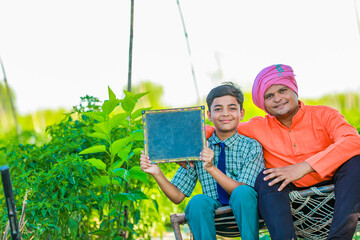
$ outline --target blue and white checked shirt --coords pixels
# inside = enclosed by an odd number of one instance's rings
[[[224,141],[225,145],[226,163],[226,175],[234,180],[248,185],[253,187],[255,183],[255,180],[260,171],[265,169],[262,146],[255,140],[236,133]],[[203,161],[194,161],[194,167],[190,167],[189,162],[187,165],[187,169],[180,167],[170,182],[189,198],[194,189],[198,178],[201,184],[203,194],[204,194],[216,200],[218,199],[217,184],[215,180],[203,167]],[[217,166],[220,150],[221,149],[218,143],[222,141],[216,136],[214,131],[213,135],[208,139],[210,148],[214,150],[214,157],[213,162],[214,166]]]

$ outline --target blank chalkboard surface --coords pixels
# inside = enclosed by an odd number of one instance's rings
[[[152,163],[158,163],[201,160],[199,159],[200,153],[205,145],[205,106],[200,106],[198,107],[193,107],[143,111],[144,146],[145,154],[148,155]]]

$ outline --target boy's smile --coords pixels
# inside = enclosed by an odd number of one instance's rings
[[[223,140],[233,135],[237,131],[237,127],[239,123],[243,118],[244,114],[244,110],[239,108],[240,106],[235,97],[228,95],[223,96],[214,99],[211,106],[211,109],[207,112],[209,120],[212,121],[215,127],[217,137]]]

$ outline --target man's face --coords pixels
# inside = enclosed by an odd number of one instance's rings
[[[291,119],[297,112],[299,108],[298,99],[297,94],[288,87],[284,85],[273,85],[267,89],[264,95],[264,104],[266,109],[269,114],[276,117],[280,120],[281,119]]]
[[[212,103],[210,111],[207,112],[209,120],[212,121],[216,129],[216,134],[221,140],[221,136],[224,136],[226,138],[231,136],[237,131],[236,129],[239,123],[243,118],[244,114],[244,110],[239,108],[240,106],[235,97],[227,95],[221,97],[215,98]]]

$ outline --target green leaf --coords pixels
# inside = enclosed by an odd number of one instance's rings
[[[123,160],[125,161],[128,160],[128,156],[132,148],[133,143],[132,145],[132,143],[127,146],[123,148],[118,152],[118,156]]]
[[[129,171],[129,176],[128,178],[130,179],[139,180],[145,183],[149,182],[148,181],[147,174],[140,169],[140,166],[136,166],[132,167]]]
[[[142,141],[144,140],[143,131],[144,130],[140,129],[135,131],[131,133],[130,132],[130,136],[133,140],[138,141]]]
[[[87,162],[91,163],[90,164],[98,169],[102,170],[106,170],[106,165],[102,160],[94,158],[90,158],[92,159],[88,159]]]
[[[136,209],[134,214],[135,220],[135,224],[138,224],[139,220],[141,219],[140,212],[138,209]]]
[[[124,240],[124,238],[119,236],[114,236],[116,237],[112,239],[114,240]],[[127,231],[132,233],[134,231]]]
[[[41,212],[43,217],[46,218],[46,213],[47,213],[46,209],[42,209]]]
[[[53,193],[51,198],[54,200],[57,198],[58,193],[56,192],[54,193]]]
[[[112,169],[121,168],[122,164],[123,166],[124,160],[121,160],[121,159],[117,161],[110,167]]]
[[[115,207],[113,208],[109,211],[108,217],[109,216],[117,216],[117,208]]]
[[[137,100],[144,96],[148,94],[150,92],[145,92],[143,93],[135,94],[133,98],[136,100]]]
[[[84,115],[89,117],[90,118],[97,120],[98,122],[102,122],[105,121],[106,117],[106,115],[102,112],[87,112],[83,113]]]
[[[96,230],[98,231],[91,232],[88,234],[99,236],[108,236],[109,235],[108,231],[100,230]]]
[[[108,136],[106,134],[99,132],[95,132],[93,133],[87,134],[87,136],[99,139],[108,140],[109,140]]]
[[[131,119],[134,119],[132,120],[136,119],[141,116],[143,111],[148,110],[149,110],[153,107],[147,107],[149,108],[144,108],[138,109],[131,115]]]
[[[101,176],[99,177],[94,177],[94,181],[93,179],[94,184],[100,187],[102,187],[109,184],[110,182],[110,180],[108,176]]]
[[[110,124],[110,129],[114,129],[113,128],[118,126],[121,125],[127,126],[129,125],[129,121],[126,118],[130,115],[126,113],[121,113],[119,114],[118,114],[110,118],[109,122]]]
[[[113,155],[118,154],[122,149],[123,148],[130,142],[131,142],[132,138],[128,137],[120,139],[119,139],[115,141],[111,144],[110,151],[112,156]]]
[[[109,123],[107,121],[105,122],[94,124],[93,130],[96,132],[98,132],[106,134],[107,136],[111,136],[110,135]]]
[[[133,200],[130,198],[132,198],[131,194],[127,193],[118,193],[120,194],[116,194],[114,197],[115,200],[120,202],[129,200]]]
[[[107,115],[111,115],[110,114],[119,104],[119,100],[115,99],[111,100],[108,100],[103,103],[102,108],[103,112]]]
[[[131,194],[133,198],[131,199],[140,200],[149,199],[146,195],[146,194],[139,190],[136,190],[129,193]]]
[[[91,147],[90,147],[80,152],[79,154],[89,154],[93,153],[106,152],[106,147],[103,145],[96,145]]]
[[[158,213],[159,213],[159,210],[157,201],[153,199],[151,199]]]
[[[108,86],[109,100],[116,100],[116,96],[109,86]]]
[[[69,224],[70,230],[73,234],[76,230],[77,232],[78,226],[78,225],[77,221],[73,220],[75,219],[70,219]]]
[[[114,199],[120,202],[129,200],[135,202],[137,202],[137,200],[141,200],[150,199],[141,191],[137,190],[129,193],[120,193],[114,196]]]
[[[113,170],[113,173],[117,176],[125,180],[126,181],[128,180],[129,172],[129,171],[123,168],[117,168]]]
[[[125,98],[121,101],[121,105],[124,110],[129,113],[131,113],[134,109],[136,104],[136,100],[133,98],[132,93],[129,92],[124,90],[125,96]]]
[[[74,185],[75,183],[74,177],[73,176],[69,176],[68,179],[70,183]]]
[[[142,148],[135,148],[134,150],[133,148],[133,153],[136,155],[140,155],[141,153],[141,151],[145,150]]]

